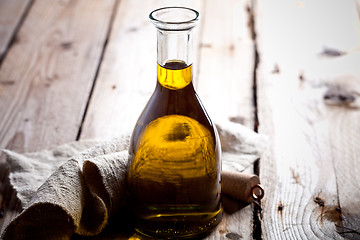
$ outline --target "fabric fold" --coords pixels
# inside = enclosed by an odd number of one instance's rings
[[[69,239],[73,233],[86,236],[91,236],[99,234],[107,224],[109,215],[122,207],[126,200],[125,179],[126,166],[128,158],[128,136],[105,142],[83,151],[64,163],[33,193],[30,201],[25,203],[24,210],[8,225],[3,233],[3,239]],[[17,173],[24,171],[36,177],[32,171],[36,166],[42,169],[42,177],[49,168],[27,161],[29,157],[6,150],[7,160],[15,164],[11,171]],[[56,148],[52,151],[43,151],[41,155],[48,155],[52,156],[60,149]],[[64,152],[73,147],[73,142],[67,146],[64,145],[60,147]],[[22,198],[25,202],[29,197],[25,194],[32,191],[22,191]],[[76,146],[80,150],[88,146],[90,142],[86,141],[83,147]],[[10,175],[10,179],[18,179],[14,175]],[[25,166],[26,171],[18,166]],[[24,160],[29,164],[21,164]],[[90,141],[93,146],[95,141]],[[32,154],[30,159],[36,155]],[[24,178],[20,182],[25,182]]]
[[[125,134],[119,138],[108,141],[93,140],[73,142],[55,148],[34,153],[19,154],[8,150],[4,150],[10,170],[10,180],[23,207],[23,211],[6,227],[2,235],[3,240],[14,239],[68,239],[75,233],[85,236],[91,236],[99,234],[106,226],[111,216],[115,216],[127,201],[126,176],[128,157],[128,151],[130,135]],[[252,164],[261,154],[267,145],[267,138],[231,122],[218,126],[222,147],[223,168],[229,171],[241,172]]]

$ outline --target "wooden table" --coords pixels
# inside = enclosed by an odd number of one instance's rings
[[[255,211],[254,204],[228,215],[208,239],[360,239],[360,0],[354,0],[272,1],[262,0],[197,0],[193,1],[177,1],[175,5],[182,5],[197,9],[201,15],[201,22],[197,28],[195,50],[195,84],[201,99],[212,118],[228,118],[268,136],[271,143],[260,160],[247,171],[259,174],[266,193],[261,205],[261,211]],[[36,151],[74,140],[90,138],[111,138],[125,131],[131,131],[137,118],[155,87],[156,77],[156,29],[149,23],[148,15],[151,10],[169,4],[159,0],[0,0],[0,148],[6,148],[21,152]],[[3,215],[0,219],[0,228],[14,217],[20,208],[8,183],[6,167],[0,169],[0,202]]]

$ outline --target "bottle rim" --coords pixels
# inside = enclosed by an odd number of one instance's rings
[[[163,7],[165,8],[160,8],[153,11],[148,15],[152,23],[159,29],[163,30],[176,31],[187,30],[191,29],[196,26],[199,19],[199,12],[193,9],[185,7]]]

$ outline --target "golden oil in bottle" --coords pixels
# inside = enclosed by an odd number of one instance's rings
[[[192,65],[188,66],[184,61],[173,60],[167,62],[164,66],[158,65],[158,81],[154,92],[138,121],[133,132],[131,140],[128,179],[129,190],[132,197],[132,208],[136,218],[136,228],[141,234],[163,238],[185,238],[203,234],[216,226],[221,219],[222,214],[220,203],[220,148],[216,131],[197,95],[192,84]]]
[[[168,7],[155,10],[150,15],[150,19],[157,29],[157,80],[155,90],[139,118],[132,134],[129,152],[128,187],[131,198],[131,207],[136,219],[136,230],[143,235],[150,236],[150,240],[159,238],[172,239],[191,238],[206,234],[220,222],[222,215],[220,196],[221,191],[220,176],[221,167],[220,150],[220,144],[216,130],[194,89],[192,81],[192,31],[198,20],[199,13],[192,9],[180,7]]]

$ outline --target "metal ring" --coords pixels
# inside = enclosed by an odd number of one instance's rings
[[[252,196],[254,200],[261,200],[264,196],[264,191],[263,187],[259,184],[256,184],[256,185],[252,187]],[[257,193],[258,191],[258,195]]]

